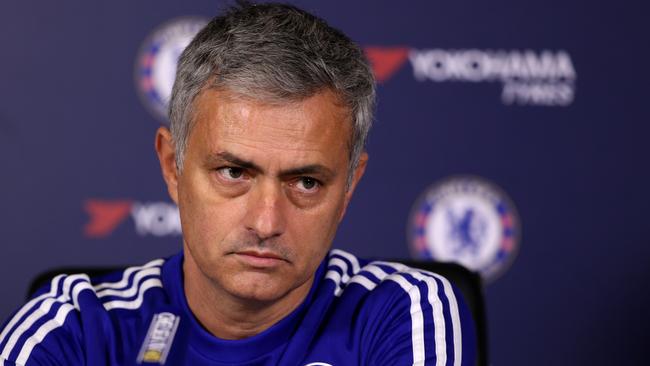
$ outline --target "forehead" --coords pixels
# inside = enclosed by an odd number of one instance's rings
[[[343,105],[332,91],[326,90],[299,101],[277,102],[266,102],[223,90],[207,89],[198,96],[194,104],[194,124],[189,141],[188,150],[198,150],[204,153],[216,153],[226,150],[250,159],[256,158],[268,158],[270,154],[283,154],[285,159],[311,160],[316,159],[330,159],[334,156],[344,155],[347,159],[349,142],[351,137],[351,121],[349,109]]]

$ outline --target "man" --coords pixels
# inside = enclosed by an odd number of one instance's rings
[[[469,365],[473,363],[474,337],[470,317],[458,293],[445,278],[392,263],[362,261],[347,252],[330,249],[337,227],[369,160],[363,146],[370,126],[374,96],[374,80],[360,49],[345,36],[316,17],[288,5],[249,5],[243,4],[212,20],[195,38],[181,56],[170,104],[171,129],[159,128],[155,145],[169,194],[179,207],[183,232],[183,251],[176,256],[92,280],[84,275],[56,276],[49,285],[9,319],[0,335],[0,359],[7,365],[127,365],[131,364],[216,365]]]

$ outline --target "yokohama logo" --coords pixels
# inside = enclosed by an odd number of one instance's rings
[[[446,82],[466,82],[470,83],[487,82],[502,83],[501,100],[503,104],[558,106],[566,106],[571,104],[575,98],[575,83],[577,75],[573,62],[568,52],[563,50],[543,50],[539,51],[528,50],[429,49],[421,50],[401,46],[399,47],[366,47],[365,52],[371,64],[377,81],[381,83],[387,81],[409,61],[412,67],[413,77],[416,81],[441,83]]]
[[[150,202],[144,203],[126,199],[117,200],[92,199],[85,200],[83,206],[89,217],[89,221],[84,228],[84,236],[91,238],[104,238],[109,236],[126,222],[129,216],[132,218],[135,230],[141,236],[151,235],[156,236],[181,235],[180,219],[177,206],[172,203],[164,202]]]

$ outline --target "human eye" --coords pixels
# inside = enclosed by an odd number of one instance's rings
[[[216,169],[218,176],[223,180],[229,182],[237,182],[242,181],[247,179],[245,172],[243,168],[235,167],[223,167]]]
[[[317,179],[310,177],[301,177],[297,178],[294,184],[295,188],[302,193],[307,193],[309,194],[317,192],[321,188],[321,183]]]

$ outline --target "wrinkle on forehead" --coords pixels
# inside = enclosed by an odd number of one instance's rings
[[[205,90],[197,101],[199,105],[197,119],[203,126],[194,126],[204,131],[206,142],[212,150],[224,143],[232,143],[254,149],[266,149],[294,151],[298,150],[309,151],[343,148],[347,149],[351,126],[348,110],[338,102],[336,95],[332,92],[326,91],[319,95],[300,101],[283,104],[263,102],[244,97],[234,96],[230,93],[217,90]]]

